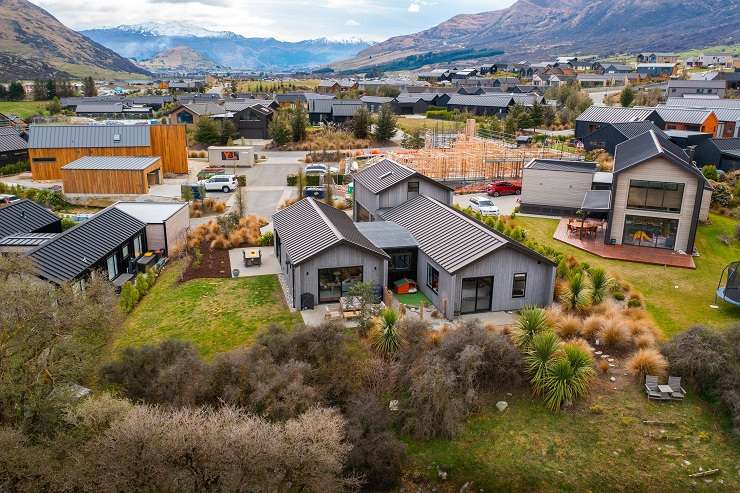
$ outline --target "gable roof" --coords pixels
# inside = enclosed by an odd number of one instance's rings
[[[123,112],[124,107],[122,102],[101,103],[81,103],[76,106],[75,113],[119,113]]]
[[[458,94],[452,95],[447,105],[449,105],[491,107],[506,107],[513,104],[514,100],[511,94],[506,94],[489,93],[482,95],[464,95]]]
[[[740,138],[732,138],[724,139],[712,138],[711,141],[719,150],[724,151],[731,151],[740,150]]]
[[[29,148],[39,149],[44,148],[82,148],[99,147],[103,148],[118,147],[145,147],[150,145],[150,130],[148,125],[31,125],[29,131]]]
[[[0,237],[21,233],[31,233],[60,221],[60,219],[49,210],[34,202],[28,199],[24,199],[17,202],[0,207]]]
[[[646,132],[652,130],[663,137],[668,138],[663,131],[656,126],[651,120],[646,120],[644,121],[636,122],[616,123],[612,125],[619,133],[628,139],[633,138]]]
[[[418,177],[431,182],[440,187],[448,190],[452,189],[420,173],[413,169],[386,158],[368,166],[353,175],[353,180],[362,185],[375,194],[379,193],[411,177]]]
[[[603,123],[619,123],[641,121],[647,120],[655,111],[653,108],[630,108],[602,106],[591,106],[575,119],[581,121]]]
[[[145,224],[115,207],[110,207],[98,213],[88,220],[68,230],[29,252],[28,256],[33,259],[38,275],[57,284],[67,282],[80,276],[113,250],[145,228]]]
[[[84,156],[61,167],[64,170],[120,170],[125,171],[144,170],[159,161],[160,157],[140,157],[118,156]]]
[[[534,158],[524,167],[528,169],[554,171],[573,172],[594,174],[598,169],[597,163],[588,161],[580,161],[549,159],[540,159]]]
[[[373,255],[388,258],[387,254],[377,247],[363,235],[358,230],[352,220],[346,213],[321,202],[316,201],[312,198],[305,198],[288,207],[277,212],[273,216],[273,224],[285,249],[293,265],[300,264],[329,248],[341,244],[350,244],[360,248]]]
[[[0,152],[10,152],[28,149],[28,143],[22,138],[17,130],[11,126],[3,127],[0,126]]]
[[[270,107],[278,103],[273,99],[242,99],[244,100],[230,101],[226,101],[222,109],[231,112],[237,112],[242,111],[245,109],[259,105],[266,107]]]
[[[726,88],[726,82],[722,80],[693,80],[672,80],[668,81],[668,89],[675,88],[699,88],[722,89]]]
[[[330,100],[331,104],[332,115],[337,116],[352,117],[364,104],[359,100]]]
[[[314,113],[331,114],[333,100],[329,99],[308,99],[308,113]]]
[[[198,116],[207,116],[217,114],[224,112],[224,107],[216,103],[210,102],[192,102],[181,106],[185,108],[194,114]]]
[[[707,109],[691,108],[667,107],[658,107],[656,110],[660,117],[666,122],[692,124],[703,124],[713,113],[712,111]]]
[[[395,222],[410,232],[417,242],[422,251],[447,272],[453,273],[475,261],[503,247],[510,246],[521,252],[552,264],[550,260],[482,224],[463,213],[434,199],[421,195],[394,208],[382,211],[383,220]]]

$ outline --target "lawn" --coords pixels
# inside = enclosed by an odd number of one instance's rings
[[[10,114],[18,116],[23,119],[26,119],[36,115],[45,115],[49,113],[46,110],[47,101],[9,101],[7,102],[0,102],[0,113],[8,115]]]
[[[168,267],[161,275],[154,287],[128,317],[120,334],[115,337],[113,344],[114,352],[131,345],[155,344],[171,338],[192,342],[197,348],[201,355],[208,358],[219,352],[226,351],[248,343],[258,331],[273,324],[291,327],[302,323],[300,313],[288,311],[277,276],[271,275],[234,279],[196,279],[179,284],[178,280],[185,263],[179,262]]]
[[[418,308],[422,300],[426,305],[427,307],[431,306],[431,302],[420,290],[415,293],[399,294],[394,293],[394,297],[401,303],[410,306]]]
[[[714,301],[714,294],[721,271],[731,261],[740,260],[740,245],[736,242],[728,247],[719,241],[721,235],[733,237],[736,220],[713,214],[709,217],[711,224],[699,226],[695,245],[702,256],[695,259],[697,269],[666,268],[659,266],[603,259],[552,239],[558,220],[552,219],[517,216],[516,222],[528,231],[529,237],[541,244],[546,244],[589,264],[602,267],[632,283],[646,298],[647,308],[667,336],[677,333],[697,324],[704,324],[722,328],[740,321],[740,310],[720,301],[718,310],[709,307]]]
[[[413,118],[397,117],[397,126],[402,130],[407,133],[413,132],[415,130],[421,130],[426,129],[435,130],[439,133],[452,133],[460,131],[464,128],[464,122],[417,118]]]
[[[407,441],[411,458],[410,470],[436,484],[442,492],[457,492],[463,483],[474,482],[467,491],[488,491],[542,492],[569,491],[624,492],[647,491],[675,492],[682,491],[739,491],[740,452],[727,431],[725,417],[715,415],[716,409],[691,396],[684,402],[649,402],[636,384],[630,383],[615,392],[604,377],[600,377],[602,387],[590,402],[579,404],[568,412],[552,413],[525,392],[504,398],[510,406],[501,414],[494,406],[486,406],[482,412],[467,421],[463,431],[453,440]],[[700,466],[704,470],[719,468],[721,473],[707,478],[712,483],[705,483],[703,478],[691,479],[688,475],[699,471]],[[449,474],[445,483],[436,480],[438,467]],[[643,421],[659,421],[661,424],[647,424]]]

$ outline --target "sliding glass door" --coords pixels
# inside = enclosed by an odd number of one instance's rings
[[[493,277],[482,277],[478,278],[466,278],[462,280],[461,309],[461,314],[483,312],[490,311],[491,305],[493,281]]]
[[[678,229],[678,220],[674,219],[627,215],[625,221],[623,240],[623,244],[668,249],[675,249],[677,231]]]
[[[346,296],[349,289],[356,283],[362,282],[363,278],[363,269],[361,265],[354,267],[345,267],[339,268],[319,269],[318,273],[319,293],[319,303],[328,303],[338,301],[340,297]]]

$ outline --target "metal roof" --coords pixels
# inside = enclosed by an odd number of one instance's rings
[[[273,216],[273,225],[293,265],[298,265],[329,248],[341,244],[350,244],[358,247],[372,254],[387,258],[387,254],[377,247],[358,230],[350,217],[344,212],[311,198],[305,198],[290,206],[277,212]]]
[[[575,119],[579,121],[607,123],[621,123],[641,121],[647,120],[648,118],[655,110],[651,108],[643,108],[639,109],[633,108],[602,106],[591,106]]]
[[[712,114],[711,110],[692,108],[664,107],[658,107],[656,110],[661,118],[666,122],[674,123],[695,124],[703,124],[710,116]]]
[[[85,148],[98,147],[102,148],[121,147],[145,147],[150,146],[150,130],[148,125],[31,125],[29,129],[29,148],[35,149],[48,148]]]
[[[117,156],[113,157],[105,156],[85,156],[69,163],[61,168],[63,170],[121,170],[125,171],[138,170],[143,170],[158,162],[160,158],[155,156],[151,157],[139,157]]]
[[[15,128],[9,126],[7,127],[0,127],[0,152],[10,152],[28,149],[28,143],[23,139]]]
[[[75,112],[78,113],[119,113],[123,112],[124,107],[123,103],[117,102],[112,103],[81,103],[77,104]]]
[[[361,101],[365,103],[371,103],[384,104],[393,102],[394,98],[390,97],[374,96],[362,96]]]
[[[611,184],[613,181],[613,173],[609,172],[604,172],[598,171],[593,175],[592,183]]]
[[[714,138],[710,140],[719,150],[723,151],[727,151],[740,150],[740,138],[734,138],[722,139]]]
[[[117,202],[112,206],[121,210],[135,218],[147,224],[162,224],[182,209],[189,205],[185,202]]]
[[[588,211],[593,211],[610,210],[611,190],[588,190],[585,195],[581,207],[581,209]]]
[[[225,101],[223,108],[227,111],[237,112],[242,111],[245,109],[259,105],[266,107],[269,107],[274,104],[275,100],[273,99],[243,99],[245,100],[229,101]]]
[[[364,107],[363,101],[355,100],[351,101],[343,100],[331,100],[332,106],[332,115],[335,116],[352,117],[360,108]]]
[[[216,103],[210,102],[195,102],[191,103],[182,105],[190,111],[196,115],[201,116],[205,116],[217,114],[224,112],[224,107]]]
[[[715,114],[719,122],[727,122],[732,121],[736,122],[740,121],[740,107],[738,108],[715,108],[711,109]]]
[[[531,161],[524,167],[528,169],[569,172],[588,173],[594,174],[597,171],[598,167],[597,163],[593,162],[551,159],[538,159],[536,158]]]
[[[356,223],[357,229],[374,244],[379,248],[384,249],[416,247],[419,245],[412,235],[405,229],[396,223],[388,221],[373,221],[371,222],[364,222]]]
[[[60,219],[49,210],[34,202],[28,199],[24,199],[17,202],[0,207],[0,237],[4,237],[10,235],[20,233],[31,233],[60,221]]]
[[[113,206],[98,213],[88,220],[60,234],[28,253],[33,260],[40,276],[53,282],[62,283],[70,281],[80,276],[120,245],[146,228],[145,224]]]
[[[332,106],[332,100],[328,99],[308,99],[308,113],[314,113],[331,114]]]
[[[652,130],[659,134],[664,134],[662,130],[657,127],[651,120],[646,120],[644,121],[620,123],[611,124],[617,131],[628,139],[633,138],[646,132]]]
[[[513,104],[514,100],[511,94],[502,94],[490,93],[492,94],[476,95],[459,95],[461,94],[452,95],[447,105],[456,106],[470,106],[493,107],[506,107]]]
[[[413,176],[422,176],[412,169],[402,165],[390,159],[383,159],[375,163],[368,166],[353,175],[353,180],[367,188],[373,193],[377,194]]]
[[[425,100],[421,97],[413,94],[408,94],[410,95],[400,95],[396,97],[396,101],[400,104],[414,104],[420,101],[421,101]]]
[[[668,83],[668,88],[699,88],[722,89],[726,88],[726,82],[721,80],[669,80]]]
[[[17,233],[0,238],[0,246],[22,246],[31,247],[38,246],[55,237],[59,233]]]

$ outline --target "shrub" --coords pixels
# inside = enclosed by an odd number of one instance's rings
[[[555,324],[554,328],[556,332],[561,338],[566,339],[574,337],[580,333],[582,326],[582,322],[579,317],[571,315],[565,315]]]
[[[642,381],[646,375],[650,375],[661,376],[665,375],[668,365],[667,361],[660,352],[655,349],[640,349],[627,360],[626,365],[629,372],[637,377]]]
[[[640,349],[645,349],[649,348],[654,347],[656,343],[655,338],[652,334],[646,333],[635,336],[633,340],[636,347]]]
[[[592,290],[589,279],[580,271],[575,271],[568,274],[567,283],[563,291],[560,296],[560,301],[566,309],[580,312],[584,311],[591,305],[592,299]]]
[[[546,386],[546,380],[548,373],[548,368],[560,345],[560,339],[554,332],[547,330],[536,334],[532,337],[530,348],[525,358],[532,388],[535,395],[541,395],[545,392]]]
[[[712,165],[704,165],[701,170],[704,177],[710,180],[714,181],[718,181],[720,177],[716,166]]]
[[[268,231],[260,235],[259,240],[259,245],[262,246],[272,246],[274,243],[274,235],[272,231]]]
[[[609,369],[609,365],[608,361],[604,359],[600,359],[597,364],[598,367],[601,372],[605,374],[607,373]]]
[[[588,339],[594,339],[600,333],[607,321],[607,319],[600,315],[591,315],[584,320],[580,330],[580,334],[584,337]]]
[[[630,335],[628,330],[624,323],[620,320],[611,319],[607,321],[599,333],[599,338],[602,344],[608,348],[613,349],[618,349],[626,347],[629,343],[630,339]]]
[[[533,337],[538,333],[548,329],[547,317],[545,310],[537,307],[525,307],[521,311],[515,328],[512,333],[512,339],[519,347],[524,349],[528,348]]]
[[[131,282],[127,282],[122,286],[119,299],[121,308],[125,313],[130,313],[136,305],[139,299],[139,293],[135,286]]]
[[[393,309],[388,307],[382,310],[376,321],[376,327],[373,339],[373,346],[382,356],[389,357],[395,354],[399,349],[402,343],[402,337],[398,326],[399,314]]]
[[[585,396],[589,391],[591,381],[594,375],[593,361],[590,355],[581,348],[574,345],[563,344],[563,351],[564,355],[554,359],[548,367],[548,372],[545,382],[545,405],[552,410],[559,410],[563,404],[571,402],[576,399]]]
[[[729,206],[732,200],[732,190],[728,184],[720,182],[711,182],[714,189],[712,193],[711,200],[711,204],[714,206],[725,207]]]
[[[598,268],[592,268],[588,271],[592,291],[591,296],[593,304],[598,305],[603,302],[606,296],[614,282],[612,278],[608,275],[604,269]]]

